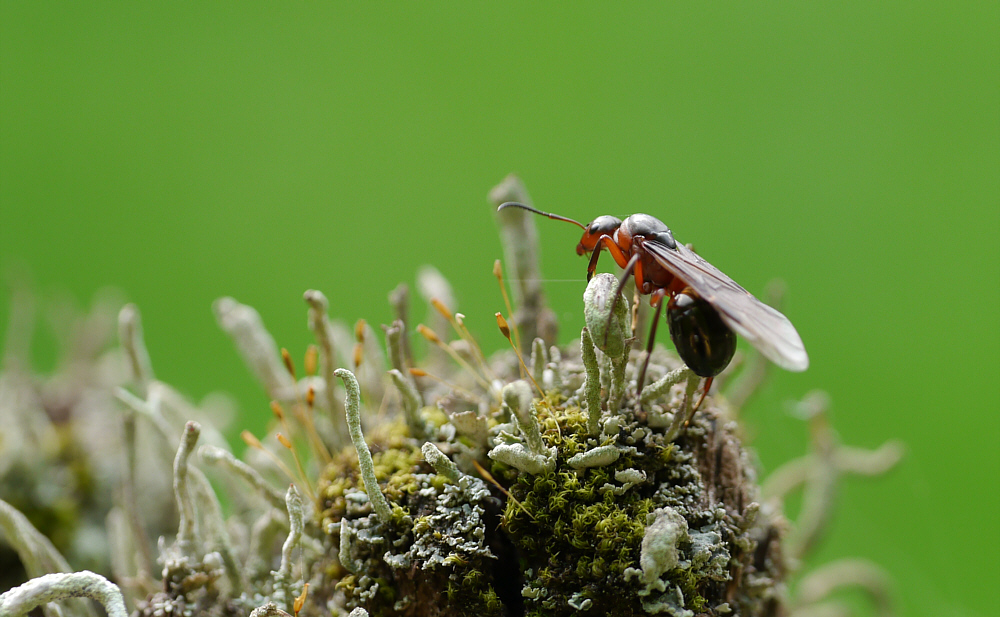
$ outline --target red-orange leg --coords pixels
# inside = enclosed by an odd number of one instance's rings
[[[634,271],[638,277],[639,267],[639,256],[636,252],[624,267],[624,271],[619,280],[619,283],[613,296],[611,308],[609,314],[607,327],[605,329],[604,346],[607,347],[607,338],[609,334],[611,321],[617,304],[617,300],[629,277]]]
[[[606,245],[609,251],[619,267],[626,268],[629,260],[614,241],[611,236],[604,234],[598,240],[592,253],[588,266],[587,280],[590,281],[595,273],[602,245]]]
[[[709,377],[705,379],[705,382],[701,396],[689,415],[689,420],[699,408],[702,403],[705,399],[711,387],[715,377]]]
[[[649,336],[647,342],[645,358],[638,374],[636,392],[638,397],[643,388],[645,376],[648,366],[655,340],[655,335],[663,305],[663,299],[667,292],[665,288],[659,288],[651,294],[650,304],[655,307]]]

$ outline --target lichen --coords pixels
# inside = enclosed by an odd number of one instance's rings
[[[21,501],[48,534],[67,531],[59,546],[72,546],[81,533],[80,512],[106,511],[111,573],[134,617],[267,615],[404,617],[715,616],[804,616],[833,607],[828,595],[843,585],[862,586],[887,615],[886,579],[873,565],[842,561],[819,569],[790,591],[785,581],[823,536],[837,482],[844,473],[881,473],[899,458],[896,444],[870,453],[837,444],[820,397],[808,397],[801,410],[813,429],[812,453],[777,471],[761,490],[731,402],[718,391],[693,404],[700,381],[673,353],[655,348],[644,371],[649,385],[637,392],[645,354],[633,353],[632,314],[612,275],[597,275],[582,294],[586,326],[579,340],[556,347],[554,313],[544,305],[532,221],[510,209],[500,219],[519,306],[497,321],[514,348],[488,357],[453,306],[451,286],[433,267],[421,270],[419,287],[429,306],[429,326],[409,323],[408,291],[404,285],[390,295],[396,318],[385,331],[385,350],[363,319],[353,329],[329,319],[326,295],[311,289],[304,296],[316,345],[305,351],[305,375],[298,375],[289,352],[278,347],[255,310],[228,297],[214,303],[217,318],[267,392],[275,422],[263,438],[243,432],[248,448],[241,460],[228,449],[207,402],[194,406],[154,376],[137,308],[128,304],[118,315],[120,346],[110,352],[116,367],[110,379],[60,377],[62,399],[39,390],[21,363],[6,358],[0,380],[0,411],[13,421],[0,458],[0,487],[29,486],[49,469],[71,470],[88,497],[66,511]],[[0,526],[31,582],[24,590],[44,599],[70,597],[45,573],[74,568],[23,515],[0,501]],[[784,496],[801,486],[806,490],[802,515],[795,527],[782,515]],[[528,199],[521,182],[511,177],[493,192],[493,200]],[[746,399],[763,372],[752,359],[748,376],[732,391],[737,403]],[[101,439],[80,439],[75,415],[97,423]],[[417,366],[409,332],[420,333],[429,349]],[[83,364],[93,368],[100,353],[88,348]],[[99,473],[86,461],[101,461],[112,473]],[[73,610],[85,614],[91,608],[77,600]],[[199,464],[216,472],[211,484]],[[503,289],[503,268],[493,269]],[[97,415],[80,401],[96,402]],[[11,313],[24,322],[24,307]]]

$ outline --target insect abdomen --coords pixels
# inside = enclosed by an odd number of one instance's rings
[[[673,298],[668,306],[666,318],[668,322],[671,338],[680,357],[695,374],[706,378],[715,376],[727,367],[736,350],[736,336],[730,328],[724,324],[717,311],[706,301],[681,292]]]

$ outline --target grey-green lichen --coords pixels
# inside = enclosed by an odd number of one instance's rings
[[[867,591],[884,616],[892,613],[888,582],[876,565],[855,561],[836,562],[807,575],[791,589],[786,581],[823,535],[838,481],[845,473],[880,474],[900,458],[896,443],[870,453],[838,444],[827,420],[823,398],[809,396],[800,408],[813,430],[812,452],[780,469],[759,490],[752,455],[742,444],[735,406],[715,392],[695,411],[699,379],[671,353],[654,349],[640,396],[635,383],[644,354],[633,353],[632,315],[613,275],[597,275],[583,293],[584,328],[579,341],[554,346],[555,320],[543,300],[532,219],[512,208],[499,218],[518,308],[510,322],[530,365],[524,369],[511,351],[487,358],[453,306],[451,287],[433,267],[421,270],[418,288],[429,304],[428,327],[409,323],[408,290],[404,285],[389,295],[397,319],[384,328],[385,350],[363,320],[352,329],[329,319],[327,297],[313,289],[304,294],[316,346],[306,353],[305,375],[297,375],[287,351],[280,352],[257,311],[228,297],[214,303],[216,317],[272,400],[275,424],[263,438],[243,434],[250,447],[240,460],[221,438],[223,404],[217,398],[195,405],[155,378],[137,307],[128,304],[116,315],[120,345],[108,352],[110,370],[96,375],[104,338],[115,329],[115,312],[100,304],[83,323],[97,334],[74,347],[75,367],[46,382],[28,375],[23,337],[10,337],[0,376],[0,416],[12,419],[0,447],[0,487],[56,538],[62,528],[79,539],[86,512],[106,512],[108,570],[133,617],[282,615],[371,617],[744,616],[803,617],[842,610],[829,595],[847,585]],[[89,574],[45,576],[72,566],[19,511],[0,500],[0,530],[14,549],[15,562],[31,581],[0,596],[0,613],[21,610],[36,598],[92,597]],[[71,470],[88,497],[67,510],[52,509],[19,492],[52,469]],[[732,391],[737,404],[746,399],[765,371],[751,358],[747,374]],[[797,526],[781,514],[784,497],[801,486],[806,497]],[[518,179],[509,178],[492,193],[493,200],[528,199]],[[26,331],[31,309],[22,293],[15,297],[11,329]],[[415,366],[411,330],[432,342],[420,366]],[[80,599],[63,601],[76,614],[98,614]],[[199,463],[205,464],[228,507],[228,517]],[[116,617],[122,611],[107,594],[99,596]],[[46,615],[61,614],[54,603],[42,608]],[[87,461],[108,462],[101,471]]]
[[[73,598],[91,598],[101,603],[110,617],[126,617],[127,613],[120,590],[103,576],[86,571],[71,573],[59,573],[47,574],[27,582],[20,586],[0,594],[0,615],[7,617],[23,617],[36,607],[56,601]]]

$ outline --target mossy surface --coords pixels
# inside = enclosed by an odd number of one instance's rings
[[[664,443],[662,432],[644,425],[644,414],[623,413],[613,434],[587,435],[587,419],[577,406],[564,407],[538,401],[545,445],[557,447],[557,463],[555,472],[533,475],[495,464],[494,471],[509,482],[510,499],[506,503],[502,528],[519,551],[523,562],[526,616],[588,615],[714,614],[713,607],[725,604],[727,597],[748,607],[755,602],[732,591],[741,587],[755,542],[742,526],[744,508],[751,503],[740,451],[719,450],[719,444],[733,445],[733,434],[719,426],[717,413],[707,410],[678,443]],[[643,539],[658,507],[679,512],[690,531],[679,545],[682,561],[649,586],[640,580]],[[568,461],[584,451],[616,444],[623,454],[611,464],[589,468],[574,468]],[[702,471],[710,471],[717,486],[706,486]],[[724,473],[715,474],[712,465],[726,465]],[[717,459],[710,463],[702,459],[709,456]]]
[[[423,460],[417,442],[408,438],[400,424],[383,439],[372,444],[373,460],[380,489],[394,507],[389,521],[379,521],[359,491],[362,486],[356,455],[348,449],[327,468],[319,489],[323,501],[322,522],[337,553],[343,555],[341,525],[350,528],[349,564],[341,564],[335,575],[350,607],[363,607],[374,616],[429,617],[465,616],[500,617],[506,614],[493,582],[497,559],[489,543],[497,539],[486,531],[497,527],[486,522],[498,518],[500,504],[480,480],[473,481],[468,488],[459,487],[437,473]]]
[[[570,598],[576,594],[577,604],[589,598],[597,615],[615,600],[608,592],[630,586],[622,579],[626,568],[637,563],[645,525],[645,516],[654,508],[647,495],[635,490],[618,498],[610,488],[614,484],[614,471],[632,468],[637,456],[627,456],[606,467],[577,470],[568,467],[567,459],[586,450],[586,416],[576,407],[561,409],[545,405],[549,413],[543,415],[543,437],[548,445],[557,447],[557,471],[535,476],[510,470],[502,474],[517,478],[509,488],[512,499],[508,500],[503,517],[504,529],[522,553],[527,566],[525,588],[530,614],[559,614],[553,607],[560,605],[570,608]]]

